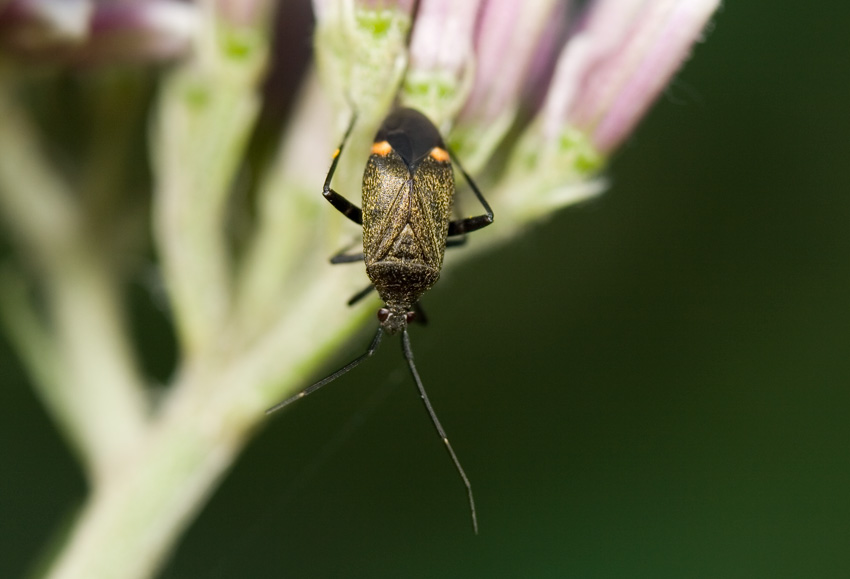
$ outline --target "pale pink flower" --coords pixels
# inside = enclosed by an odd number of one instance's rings
[[[591,140],[600,152],[609,152],[625,139],[670,79],[690,54],[692,45],[701,39],[702,30],[719,4],[719,0],[600,0],[591,4],[582,23],[571,35],[560,56],[543,112],[545,137],[552,138],[566,123],[590,134]]]
[[[31,58],[84,63],[98,62],[163,60],[182,55],[189,49],[194,32],[198,24],[197,8],[191,3],[178,0],[138,0],[125,2],[101,0],[12,0],[0,8],[0,46],[17,54]]]

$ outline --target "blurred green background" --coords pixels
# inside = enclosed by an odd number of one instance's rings
[[[450,273],[425,300],[431,324],[412,333],[419,371],[475,489],[481,534],[472,536],[464,490],[422,406],[396,345],[389,341],[373,361],[268,423],[191,528],[161,576],[168,578],[295,577],[772,577],[850,577],[850,76],[848,72],[850,4],[833,2],[828,11],[763,1],[727,2],[713,30],[608,171],[614,186],[597,201],[563,211],[522,239]],[[81,473],[30,389],[4,338],[0,345],[0,577],[20,577],[60,522],[85,493]],[[328,371],[362,351],[374,329],[370,326],[328,365]]]

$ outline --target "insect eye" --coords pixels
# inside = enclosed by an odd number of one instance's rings
[[[406,322],[409,324],[413,322],[417,318],[416,313],[417,312],[412,311],[405,313]]]
[[[379,321],[379,322],[384,323],[388,318],[390,314],[390,311],[386,308],[380,308],[377,313],[377,317]]]

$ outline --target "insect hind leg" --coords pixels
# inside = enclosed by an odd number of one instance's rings
[[[490,225],[494,220],[494,216],[493,211],[473,180],[471,178],[451,151],[449,151],[452,160],[465,179],[469,184],[474,194],[485,210],[485,214],[451,221],[448,228],[448,237],[460,236],[468,232],[474,231]],[[458,245],[463,244],[461,240]]]
[[[342,141],[334,155],[332,163],[323,186],[323,196],[340,212],[352,221],[359,225],[362,225],[362,209],[345,198],[345,197],[331,189],[330,185],[344,147],[354,127],[357,115],[353,114],[350,122]]]

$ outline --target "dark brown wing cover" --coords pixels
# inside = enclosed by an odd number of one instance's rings
[[[451,216],[454,188],[451,163],[438,161],[429,156],[425,157],[411,175],[407,165],[395,151],[391,150],[387,155],[371,154],[364,173],[362,206],[363,210],[363,236],[365,263],[368,276],[387,305],[410,307],[438,280],[443,261],[448,225]]]

